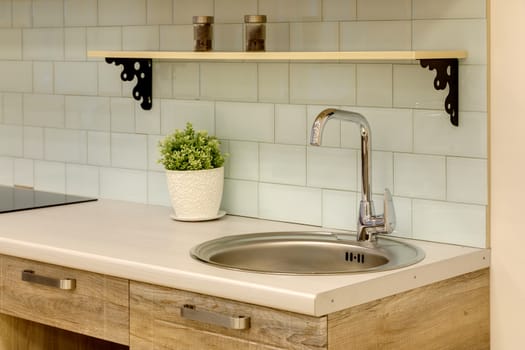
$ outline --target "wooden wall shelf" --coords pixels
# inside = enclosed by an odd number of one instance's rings
[[[459,103],[458,88],[459,83],[458,72],[458,60],[467,58],[467,51],[462,50],[428,51],[364,51],[320,52],[199,52],[147,51],[88,51],[88,58],[105,58],[107,63],[113,63],[124,66],[121,76],[122,81],[132,81],[136,76],[137,84],[133,90],[133,97],[140,102],[143,109],[148,110],[152,108],[152,60],[163,60],[207,62],[212,61],[219,62],[223,61],[240,62],[341,62],[364,61],[401,61],[420,60],[421,66],[437,72],[434,81],[434,89],[442,90],[449,86],[449,92],[444,104],[446,112],[450,115],[450,121],[455,127],[459,125],[458,107]]]

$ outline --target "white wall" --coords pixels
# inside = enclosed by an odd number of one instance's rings
[[[486,102],[486,21],[484,0],[240,0],[0,0],[0,183],[32,185],[36,188],[156,204],[169,205],[164,175],[158,163],[157,140],[188,120],[220,137],[231,155],[226,170],[224,209],[235,214],[350,229],[355,228],[359,192],[358,129],[335,121],[328,126],[321,149],[307,146],[308,130],[316,113],[329,106],[353,109],[366,115],[373,129],[373,191],[379,197],[385,186],[393,190],[398,218],[398,234],[410,237],[478,246],[485,245],[485,213],[487,201]],[[433,90],[434,73],[420,67],[417,62],[346,63],[340,64],[306,63],[189,63],[155,62],[153,111],[142,111],[131,97],[132,84],[120,82],[118,68],[99,59],[86,59],[87,49],[115,49],[192,50],[191,15],[215,15],[215,46],[216,50],[241,50],[243,14],[260,12],[268,15],[268,50],[360,50],[467,49],[470,55],[460,65],[460,128],[452,127],[443,111],[444,93]]]
[[[525,191],[525,92],[521,84],[525,79],[525,27],[524,23],[525,13],[525,2],[521,0],[491,0],[491,129],[490,165],[491,183],[491,240],[492,250],[491,283],[491,348],[495,350],[504,350],[523,349],[525,342],[525,334],[523,327],[525,320],[525,256],[524,252],[525,240],[522,219],[525,209],[523,198]]]

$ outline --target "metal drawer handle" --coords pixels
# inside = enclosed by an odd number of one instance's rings
[[[65,278],[63,279],[59,279],[43,276],[35,274],[33,270],[24,270],[22,273],[22,281],[38,284],[51,287],[57,288],[63,290],[74,290],[76,287],[76,279]]]
[[[250,329],[250,317],[242,316],[229,316],[211,312],[210,311],[196,310],[194,305],[185,304],[181,309],[181,317],[191,320],[216,325],[230,329],[241,330]]]

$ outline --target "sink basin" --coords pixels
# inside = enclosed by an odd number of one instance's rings
[[[382,271],[400,268],[419,262],[424,258],[424,252],[418,247],[397,240],[381,237],[375,242],[357,242],[354,235],[325,232],[269,232],[228,236],[208,241],[194,247],[191,251],[191,256],[199,261],[219,267],[251,272],[300,275],[338,274]]]

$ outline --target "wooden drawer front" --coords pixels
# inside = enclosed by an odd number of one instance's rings
[[[123,279],[22,259],[6,256],[2,256],[1,283],[1,312],[44,324],[126,345],[129,344],[129,282]],[[47,278],[60,279],[70,278],[76,280],[76,286],[70,291],[21,280],[23,270],[31,270],[36,275]]]
[[[259,350],[282,349],[327,349],[327,317],[312,317],[204,295],[130,281],[130,350],[180,350],[195,349],[234,350],[239,349]],[[185,305],[194,305],[196,310],[229,316],[243,315],[250,318],[250,328],[243,330],[231,329],[203,322],[190,320],[181,317],[181,308]]]

